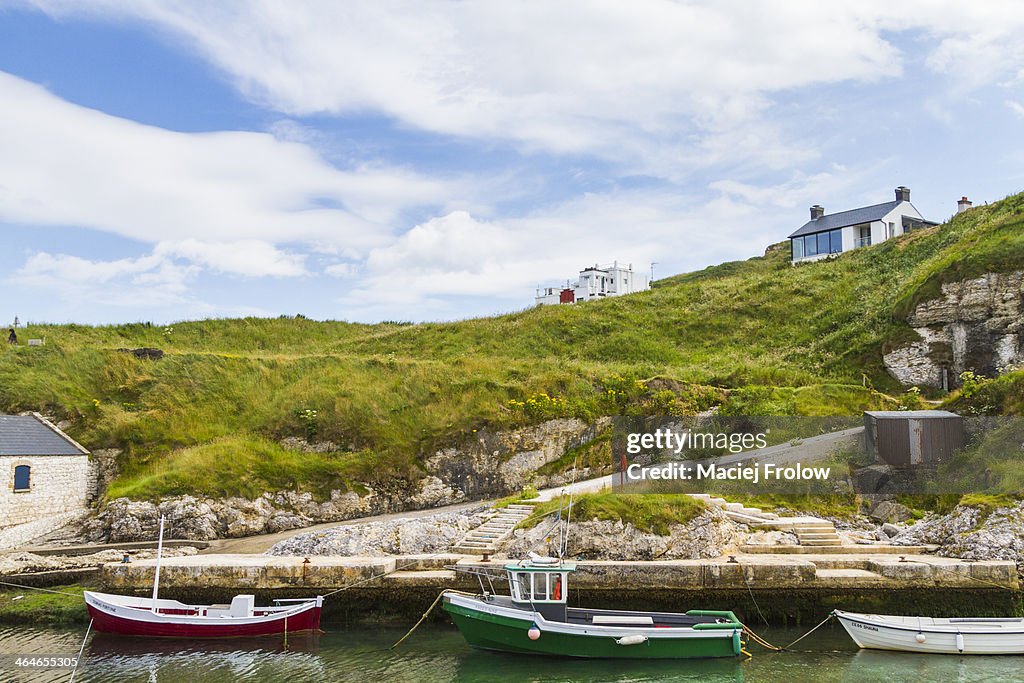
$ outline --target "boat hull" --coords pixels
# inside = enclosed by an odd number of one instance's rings
[[[607,628],[547,621],[537,614],[488,606],[476,598],[446,597],[443,606],[470,645],[482,649],[529,654],[586,658],[642,659],[678,659],[734,657],[739,654],[739,633],[741,628],[723,630]],[[620,638],[645,636],[644,641],[634,644],[619,644]],[[528,632],[534,624],[540,629],[540,637],[535,640],[529,638]]]
[[[836,610],[835,615],[856,644],[861,648],[919,653],[965,655],[1003,655],[1024,654],[1024,623],[1007,620],[1002,623],[997,619],[959,622],[944,620],[936,625],[932,619],[922,618],[915,624],[914,619],[844,612]]]
[[[131,608],[106,602],[94,595],[86,603],[94,630],[127,636],[177,638],[223,638],[265,636],[314,630],[319,630],[321,607],[317,601],[283,614],[237,618],[203,618],[188,614],[155,614],[148,610]]]

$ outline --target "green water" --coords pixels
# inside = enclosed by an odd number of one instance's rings
[[[398,650],[387,649],[409,625],[362,625],[358,627],[327,626],[327,632],[315,636],[289,637],[287,649],[279,638],[209,642],[186,642],[124,639],[97,634],[89,639],[76,683],[182,682],[193,683],[241,681],[287,683],[347,681],[443,683],[453,681],[482,682],[488,681],[571,682],[623,681],[627,682],[694,681],[706,682],[813,681],[910,683],[924,681],[1024,681],[1024,657],[970,657],[915,655],[857,650],[839,626],[823,628],[799,644],[801,652],[769,653],[753,646],[754,658],[748,661],[722,660],[643,662],[573,660],[507,655],[471,650],[452,626],[424,625]],[[14,667],[10,655],[74,655],[80,646],[85,629],[0,627],[0,683],[68,681],[70,669],[30,670]],[[761,634],[776,643],[788,643],[800,635],[801,630],[773,628]]]

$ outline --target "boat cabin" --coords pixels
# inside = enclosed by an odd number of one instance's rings
[[[511,601],[519,606],[527,607],[542,614],[546,620],[566,621],[566,607],[568,591],[568,574],[576,570],[576,562],[568,562],[555,558],[541,558],[537,557],[504,566],[509,582]]]

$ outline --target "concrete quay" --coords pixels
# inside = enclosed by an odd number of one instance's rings
[[[775,555],[760,553],[702,560],[640,561],[582,561],[571,579],[572,589],[591,592],[654,590],[750,589],[755,590],[809,589],[813,590],[962,588],[976,590],[1019,590],[1016,564],[1008,561],[972,561],[928,555],[858,554],[827,554]],[[167,558],[161,562],[161,590],[170,595],[177,589],[237,592],[304,590],[308,592],[324,592],[348,586],[365,590],[377,588],[479,589],[478,579],[471,574],[453,569],[490,573],[503,581],[502,560],[483,562],[477,557],[446,554],[436,555],[372,557],[281,557],[262,555],[201,555]],[[142,560],[125,564],[113,563],[102,566],[99,581],[106,591],[144,591],[152,587],[155,560]]]

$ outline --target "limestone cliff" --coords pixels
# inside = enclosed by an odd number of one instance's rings
[[[1024,270],[1006,274],[990,273],[978,278],[942,285],[942,296],[920,303],[906,320],[920,336],[918,340],[886,353],[883,359],[888,372],[904,385],[940,387],[958,385],[961,372],[970,371],[991,377],[1006,370],[1024,365]]]

